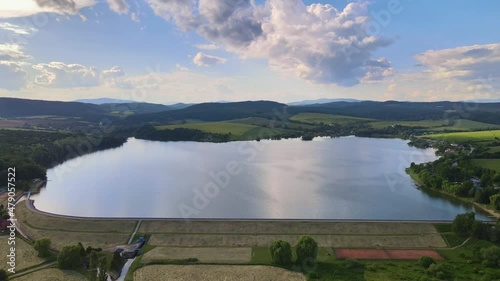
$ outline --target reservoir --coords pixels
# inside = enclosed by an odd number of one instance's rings
[[[341,219],[364,220],[451,220],[459,213],[475,211],[472,206],[419,190],[405,171],[411,162],[420,163],[437,160],[433,149],[420,149],[408,146],[406,140],[348,137],[336,138],[317,138],[312,141],[303,141],[296,139],[273,141],[247,141],[223,143],[179,142],[155,142],[131,138],[121,147],[85,155],[65,162],[47,171],[48,183],[39,194],[32,196],[38,209],[57,214],[90,217],[202,218],[251,219]],[[485,215],[477,214],[476,218],[485,219]]]

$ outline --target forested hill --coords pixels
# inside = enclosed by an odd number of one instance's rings
[[[66,116],[92,116],[105,114],[105,110],[96,105],[76,102],[66,102],[52,101],[34,100],[11,98],[0,98],[0,117],[5,118],[32,116],[49,115]]]
[[[270,119],[276,118],[280,119],[292,116],[299,113],[320,113],[394,121],[395,120],[404,121],[465,119],[492,124],[500,124],[500,103],[491,103],[439,102],[399,102],[395,101],[377,102],[373,101],[351,102],[337,102],[299,106],[288,106],[282,103],[270,101],[253,101],[218,103],[205,103],[193,105],[180,109],[175,106],[169,106],[147,103],[106,104],[98,105],[75,102],[64,102],[18,99],[13,98],[0,98],[0,118],[8,118],[47,115],[81,117],[98,121],[106,115],[119,123],[118,117],[125,124],[159,123],[164,124],[175,121],[190,120],[213,121],[221,121],[238,119],[250,117],[260,117]]]
[[[166,122],[174,120],[193,119],[208,121],[220,121],[227,120],[250,117],[257,117],[272,118],[276,114],[272,111],[288,107],[281,103],[269,101],[246,101],[244,102],[220,103],[205,103],[193,105],[183,109],[157,113],[136,115],[128,117],[127,121],[132,123],[153,122]]]
[[[482,103],[446,102],[406,102],[388,101],[384,102],[365,101],[356,103],[344,102],[338,102],[305,106],[295,106],[287,108],[291,115],[303,112],[307,112],[333,114],[376,119],[383,120],[405,120],[409,121],[447,119],[468,119],[480,122],[495,124],[500,124],[500,103]]]

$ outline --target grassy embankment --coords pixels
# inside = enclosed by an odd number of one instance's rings
[[[130,220],[100,220],[78,219],[69,219],[50,216],[34,212],[29,210],[23,202],[16,206],[16,216],[24,231],[29,235],[35,239],[47,237],[51,239],[53,248],[59,250],[68,245],[73,245],[80,242],[86,247],[88,246],[106,248],[126,243],[135,226],[136,221]]]

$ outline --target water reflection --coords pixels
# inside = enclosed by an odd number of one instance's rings
[[[395,220],[452,220],[457,213],[473,210],[471,206],[418,190],[404,170],[412,162],[420,163],[437,159],[432,150],[423,150],[410,147],[402,140],[347,137],[331,139],[327,138],[310,142],[295,140],[221,143],[170,142],[166,143],[131,139],[121,148],[99,152],[68,161],[48,171],[49,183],[35,199],[35,205],[42,210],[54,213],[81,216],[117,217],[198,218],[278,218],[301,219],[372,219]]]

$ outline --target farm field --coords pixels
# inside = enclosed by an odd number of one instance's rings
[[[432,128],[432,131],[441,131],[445,130],[456,131],[463,131],[478,130],[495,129],[499,129],[500,127],[499,125],[485,123],[464,119],[453,120],[455,122],[451,125],[446,125],[442,127]]]
[[[277,122],[272,124],[270,120],[262,118],[248,118],[244,119],[241,119],[241,123],[237,120],[218,122],[214,122],[192,123],[172,125],[157,126],[156,129],[168,129],[183,128],[200,130],[208,133],[231,134],[232,138],[236,140],[240,140],[262,138],[268,138],[286,132],[286,130],[277,128],[267,128],[273,126],[277,127],[282,126]],[[260,124],[255,126],[251,123]],[[267,127],[260,127],[265,126]]]
[[[77,272],[73,271],[56,269],[57,268],[48,268],[30,273],[14,279],[12,280],[21,281],[32,281],[36,280],[37,281],[84,281],[88,280],[87,277]]]
[[[494,170],[498,172],[500,172],[500,159],[473,159],[472,162],[474,165],[489,169]]]
[[[257,126],[246,124],[241,123],[225,122],[208,122],[206,123],[198,123],[186,124],[172,125],[158,126],[157,129],[169,129],[182,128],[195,129],[200,130],[205,132],[214,133],[226,134],[230,133],[236,136],[243,136],[247,132],[254,128],[258,128]]]
[[[500,138],[500,130],[491,130],[489,131],[465,132],[446,133],[438,134],[434,134],[423,136],[423,138],[428,138],[441,140],[445,140],[454,142],[462,142],[466,141],[477,142],[492,141],[496,139],[496,138]]]
[[[196,258],[203,263],[214,263],[237,264],[241,264],[250,263],[251,260],[252,248],[220,248],[216,247],[196,248],[184,247],[186,248],[176,247],[156,247],[142,256],[141,262],[146,263],[152,262],[158,260],[183,260],[191,258]]]
[[[168,280],[173,281],[198,280],[230,280],[253,281],[266,281],[270,280],[283,281],[304,281],[308,279],[301,273],[294,272],[280,268],[268,266],[246,266],[224,265],[151,265],[138,269],[134,274],[134,281]]]
[[[353,123],[363,122],[374,121],[374,119],[362,118],[347,116],[327,114],[317,113],[300,113],[293,116],[289,120],[302,122],[307,123],[322,123],[329,124],[336,123],[344,125],[346,124]]]
[[[375,128],[383,128],[395,125],[398,125],[412,127],[417,127],[432,128],[433,130],[438,127],[441,127],[448,126],[449,122],[446,120],[423,120],[421,121],[379,121],[371,122],[370,125]]]
[[[447,245],[432,224],[424,223],[395,223],[373,222],[318,222],[296,221],[191,221],[187,224],[183,221],[169,221],[145,220],[141,225],[138,233],[151,234],[149,244],[155,246],[184,247],[267,247],[275,240],[279,239],[286,240],[294,245],[302,234],[310,234],[322,247],[338,247],[373,248],[377,247],[398,248],[402,247],[413,248],[446,247]]]

